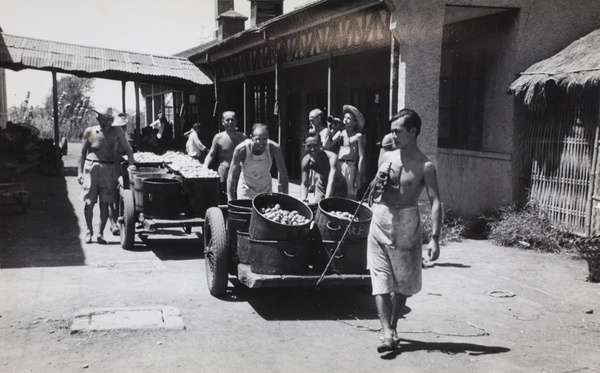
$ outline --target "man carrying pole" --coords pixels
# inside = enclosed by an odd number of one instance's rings
[[[396,150],[384,152],[381,157],[380,167],[373,186],[369,200],[372,205],[373,216],[370,228],[367,245],[367,260],[371,275],[372,289],[383,331],[383,341],[376,347],[379,353],[391,351],[400,346],[396,330],[398,319],[407,299],[421,290],[422,277],[421,273],[423,256],[420,219],[418,205],[419,195],[426,189],[431,206],[433,238],[428,249],[428,260],[433,261],[439,257],[439,239],[442,215],[436,170],[433,164],[421,151],[417,145],[417,139],[421,126],[421,120],[417,113],[409,109],[403,109],[391,118],[391,130]]]

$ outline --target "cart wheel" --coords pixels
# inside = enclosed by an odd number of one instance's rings
[[[119,206],[119,224],[121,245],[124,250],[130,250],[134,248],[135,230],[135,208],[133,195],[130,189],[121,189],[121,196]]]
[[[212,207],[207,210],[204,223],[204,247],[206,271],[208,287],[211,294],[216,297],[220,297],[224,295],[226,291],[228,279],[228,273],[227,269],[228,259],[228,254],[226,242],[226,227],[222,212],[219,208]]]

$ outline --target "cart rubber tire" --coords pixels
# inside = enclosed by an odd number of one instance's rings
[[[206,212],[203,231],[204,241],[204,248],[207,283],[211,295],[218,297],[222,297],[226,292],[228,280],[228,256],[225,221],[222,213],[220,209],[216,207],[211,207]]]
[[[133,193],[128,189],[122,189],[120,194],[121,194],[119,206],[119,214],[121,218],[119,224],[121,245],[124,250],[132,250],[134,246],[135,234],[135,207]]]

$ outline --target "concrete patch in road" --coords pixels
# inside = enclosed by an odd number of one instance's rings
[[[146,307],[104,308],[89,308],[83,309],[76,313],[70,329],[72,333],[87,331],[118,330],[161,329],[176,329],[181,330],[186,329],[180,311],[177,307],[169,306]]]

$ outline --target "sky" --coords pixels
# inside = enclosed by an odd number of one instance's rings
[[[2,0],[0,16],[0,27],[6,34],[81,45],[152,54],[169,56],[213,39],[216,27],[215,16],[215,0],[146,0],[142,2],[135,0],[103,0],[99,1],[77,0]],[[8,107],[20,105],[30,91],[30,106],[41,106],[51,90],[52,76],[51,72],[28,69],[17,72],[6,69]],[[90,99],[99,106],[121,107],[121,82],[96,78],[95,87]],[[234,0],[234,10],[248,17],[250,16],[250,0]],[[284,0],[284,13],[310,2],[309,0]],[[126,104],[128,108],[135,107],[133,83],[129,82],[126,88]],[[245,27],[249,27],[249,19]]]

